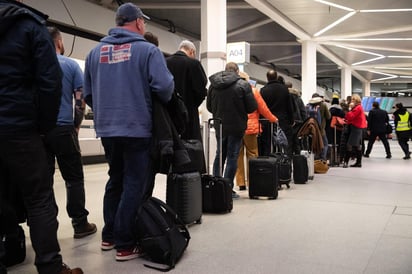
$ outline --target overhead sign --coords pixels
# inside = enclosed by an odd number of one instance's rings
[[[234,43],[228,43],[227,46],[227,53],[226,51],[227,58],[227,62],[233,62],[239,64],[245,63],[249,63],[250,61],[250,44],[246,42],[238,42]]]

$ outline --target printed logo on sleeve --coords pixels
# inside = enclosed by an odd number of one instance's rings
[[[131,56],[131,44],[123,44],[121,45],[105,45],[101,47],[100,52],[100,63],[106,63],[111,64],[123,62],[129,60]]]

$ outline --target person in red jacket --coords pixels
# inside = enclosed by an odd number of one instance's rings
[[[343,167],[346,168],[348,167],[348,162],[351,155],[352,151],[355,151],[356,159],[356,163],[350,166],[353,167],[361,167],[362,155],[362,146],[363,132],[367,127],[367,123],[365,115],[361,103],[361,99],[359,95],[356,94],[352,96],[350,106],[350,111],[346,114],[345,118],[349,127],[349,134],[347,142],[346,154],[345,155]]]
[[[267,119],[272,123],[276,123],[279,121],[275,115],[274,116],[267,106],[260,93],[252,84],[253,93],[255,98],[258,106],[257,110],[249,114],[248,115],[247,128],[243,137],[238,158],[238,167],[236,173],[236,184],[239,188],[239,191],[246,190],[246,178],[248,178],[248,172],[245,179],[245,174],[244,155],[246,151],[247,162],[250,158],[258,156],[258,145],[257,136],[261,131],[261,126],[259,122],[260,114]],[[244,72],[240,72],[239,75],[247,81],[249,81],[249,76]]]

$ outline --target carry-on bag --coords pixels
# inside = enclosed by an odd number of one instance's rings
[[[268,156],[257,156],[259,157],[249,159],[249,199],[256,199],[260,197],[266,197],[270,199],[276,199],[278,196],[279,168],[279,164],[276,158]]]
[[[201,177],[198,171],[183,173],[176,173],[172,172],[167,175],[166,202],[170,207],[172,207],[185,224],[201,223],[202,211],[202,188]]]
[[[143,264],[147,267],[165,272],[173,269],[183,254],[189,244],[190,236],[189,232],[182,220],[178,216],[176,212],[169,206],[162,201],[154,197],[150,197],[142,204],[138,211],[135,223],[136,235],[140,247],[144,253],[146,258],[155,263],[165,265],[164,269],[154,265]]]
[[[337,134],[341,134],[341,131],[337,132],[337,126],[334,126],[333,129],[334,133],[334,137],[333,144],[329,144],[328,147],[328,154],[329,166],[332,167],[338,167],[340,162],[338,153]],[[335,116],[333,117],[337,117],[337,118],[339,117]]]
[[[290,183],[292,179],[292,161],[290,157],[283,152],[278,151],[278,152],[271,153],[270,156],[276,159],[278,163],[279,167],[279,181],[278,185],[280,189],[283,183],[284,184],[289,188],[290,188]]]
[[[300,153],[300,155],[302,155],[306,157],[307,158],[308,172],[308,178],[309,180],[313,180],[314,178],[314,154],[311,150],[311,137],[309,134],[308,136],[300,137],[301,145],[302,149],[303,148]]]
[[[309,171],[308,168],[307,160],[306,156],[302,155],[294,155],[293,158],[293,180],[295,184],[305,184],[308,180]]]
[[[202,189],[202,204],[203,212],[214,213],[226,213],[231,212],[233,207],[232,190],[233,186],[229,179],[222,177],[222,154],[220,152],[219,167],[219,175],[217,176],[211,175],[209,171],[210,167],[209,161],[210,157],[210,128],[215,126],[216,123],[220,132],[220,137],[217,145],[221,146],[220,147],[220,151],[222,152],[222,123],[220,119],[212,118],[205,122],[204,129],[204,136],[205,140],[204,143],[206,147],[205,149],[206,155],[206,165],[207,173],[201,175]]]
[[[178,173],[183,173],[197,171],[201,174],[203,174],[206,172],[205,159],[204,154],[203,145],[201,141],[196,139],[190,139],[186,140],[182,140],[182,142],[188,153],[191,162],[187,164],[177,166],[173,166],[172,171]]]

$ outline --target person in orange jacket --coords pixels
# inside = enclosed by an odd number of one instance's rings
[[[236,174],[236,184],[239,188],[239,191],[246,190],[246,178],[248,178],[248,172],[245,179],[245,175],[244,154],[246,153],[247,162],[250,158],[258,156],[258,147],[257,136],[261,131],[261,126],[259,120],[260,114],[267,119],[272,123],[277,123],[278,119],[269,109],[260,94],[260,91],[258,90],[252,85],[252,89],[258,106],[257,110],[252,113],[248,114],[247,128],[243,137],[241,146],[238,158],[238,166]],[[239,75],[247,81],[249,81],[249,77],[245,72],[240,72]]]

